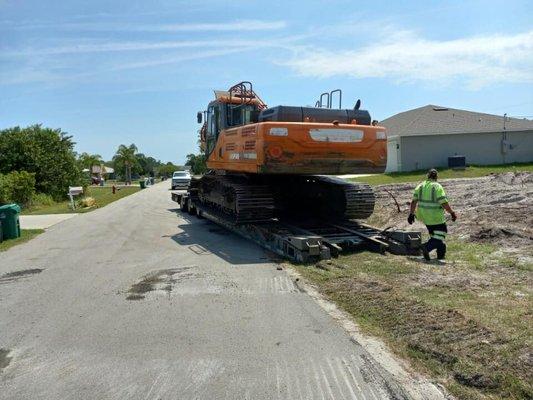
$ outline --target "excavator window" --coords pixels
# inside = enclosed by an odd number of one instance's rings
[[[207,123],[206,146],[206,153],[210,154],[215,147],[219,132],[220,128],[220,113],[218,105],[213,105],[208,107],[207,114]]]
[[[255,114],[256,107],[252,105],[227,105],[227,123],[229,127],[235,126],[239,126],[255,122],[258,122],[253,120],[256,113]]]

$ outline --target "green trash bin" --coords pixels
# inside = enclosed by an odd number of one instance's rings
[[[9,205],[0,206],[0,218],[2,230],[2,235],[4,240],[18,238],[21,234],[19,216],[21,209],[17,204],[7,204]]]
[[[140,188],[143,189],[146,187],[145,182],[144,180],[139,180]]]

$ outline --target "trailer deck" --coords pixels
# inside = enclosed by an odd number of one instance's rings
[[[263,223],[233,224],[221,212],[207,207],[189,196],[188,192],[171,192],[172,200],[178,202],[182,211],[207,219],[283,257],[295,262],[303,263],[314,262],[324,259],[328,259],[346,253],[364,250],[382,253],[388,252],[400,255],[419,255],[421,244],[421,231],[383,230],[353,220],[333,221],[315,220],[296,220],[286,219]]]

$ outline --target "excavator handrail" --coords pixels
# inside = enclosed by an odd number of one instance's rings
[[[229,102],[232,103],[232,97],[239,98],[242,105],[247,104],[252,104],[254,99],[258,101],[257,104],[259,111],[268,107],[261,98],[254,92],[253,88],[253,84],[249,81],[243,81],[236,84],[229,88]]]

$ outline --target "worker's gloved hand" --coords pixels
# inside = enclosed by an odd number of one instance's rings
[[[410,213],[407,220],[410,225],[412,225],[414,223],[415,219],[415,214],[411,213]]]
[[[452,221],[455,222],[457,218],[457,216],[455,212],[452,212],[451,215]]]

